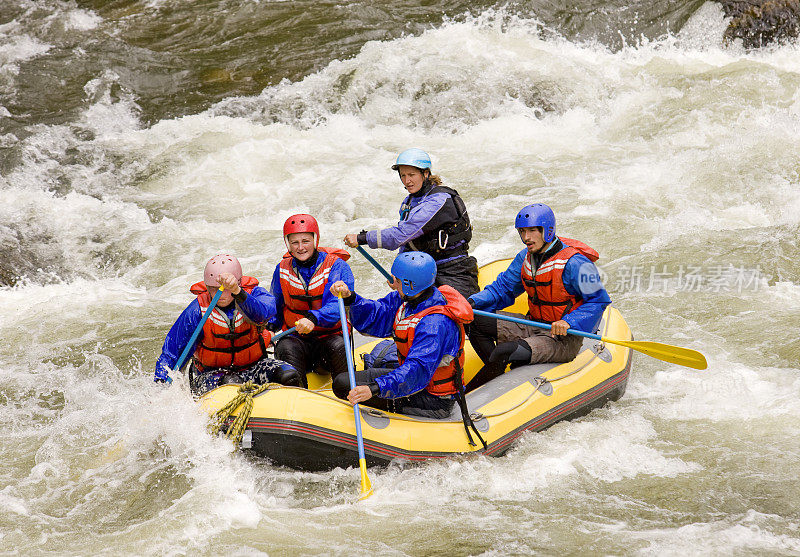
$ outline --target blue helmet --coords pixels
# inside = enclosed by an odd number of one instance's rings
[[[398,155],[396,162],[392,167],[392,170],[398,170],[400,165],[406,165],[415,167],[422,170],[425,169],[431,170],[432,166],[430,156],[423,150],[416,148],[412,148],[404,151]]]
[[[399,254],[396,258],[391,269],[391,274],[398,279],[399,279],[402,285],[402,294],[408,297],[416,296],[434,284],[437,271],[436,263],[429,253],[410,251]]]
[[[555,215],[550,207],[544,204],[536,203],[524,207],[517,215],[515,221],[515,228],[532,227],[542,227],[543,231],[543,238],[545,242],[550,242],[555,238],[556,222]]]

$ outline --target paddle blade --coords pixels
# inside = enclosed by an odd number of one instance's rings
[[[625,346],[660,360],[675,364],[700,370],[707,369],[707,362],[705,356],[698,351],[657,342],[641,341],[626,341],[604,338],[600,339],[604,342]]]
[[[373,492],[369,478],[367,474],[366,466],[366,462],[364,458],[360,458],[359,460],[361,476],[361,492],[358,500],[363,500],[371,496]]]

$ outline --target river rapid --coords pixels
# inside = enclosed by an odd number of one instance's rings
[[[726,24],[718,4],[698,2],[414,2],[5,0],[0,8],[0,420],[0,553],[8,555],[585,555],[800,555],[800,261],[800,47],[793,43],[750,52],[721,40]],[[509,454],[369,470],[375,495],[358,504],[359,468],[319,473],[298,472],[248,458],[205,432],[206,422],[180,380],[167,389],[152,383],[153,366],[165,334],[192,296],[187,292],[211,254],[230,249],[249,273],[267,283],[284,250],[280,227],[293,212],[312,212],[321,222],[323,244],[340,247],[344,233],[391,225],[404,192],[391,166],[398,152],[414,145],[427,150],[444,182],[461,192],[476,228],[471,250],[482,265],[520,250],[512,218],[526,204],[545,201],[556,210],[559,232],[598,248],[605,285],[636,337],[701,350],[710,364],[701,372],[635,354],[626,396],[583,418],[524,436]],[[356,254],[351,262],[361,294],[383,296],[386,283]],[[387,266],[391,255],[374,253]]]

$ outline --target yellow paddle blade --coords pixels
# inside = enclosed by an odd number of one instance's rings
[[[361,493],[358,500],[363,500],[371,496],[373,492],[369,478],[367,474],[366,468],[366,464],[365,459],[359,459],[361,475]]]
[[[697,351],[681,347],[674,346],[662,343],[645,341],[625,341],[601,337],[603,342],[625,346],[643,353],[657,359],[671,363],[700,370],[707,369],[707,362],[705,356],[701,353]]]

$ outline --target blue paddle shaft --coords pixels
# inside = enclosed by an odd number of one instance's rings
[[[356,246],[356,248],[368,262],[370,262],[376,269],[380,271],[389,282],[394,282],[394,277],[388,272],[365,250],[360,246]]]
[[[205,323],[210,316],[218,301],[222,294],[223,290],[219,289],[213,297],[209,306],[204,314],[177,361],[174,367],[173,371],[178,371],[182,366],[193,346]]]
[[[296,327],[292,327],[284,331],[282,331],[273,336],[271,340],[271,343],[275,343],[283,337],[292,333],[296,331]]]
[[[551,325],[543,323],[484,311],[480,310],[473,310],[474,314],[518,323],[525,325],[538,327],[547,330],[551,330]],[[394,280],[392,276],[373,258],[360,246],[357,246],[357,250],[378,270],[390,281]],[[594,334],[572,329],[568,329],[566,333],[597,340],[603,340],[599,335]]]
[[[473,309],[474,314],[521,324],[540,328],[548,330],[552,328],[550,324],[499,314]],[[602,336],[573,329],[568,329],[566,333],[587,338],[598,340],[602,340]]]
[[[348,336],[348,328],[344,301],[341,297],[337,297],[339,308],[340,319],[342,327],[342,333],[344,337],[345,351],[348,368],[348,374],[351,390],[356,387],[353,358],[350,343]],[[365,459],[362,433],[361,428],[360,409],[358,404],[354,404],[354,412],[356,431],[359,459]]]

